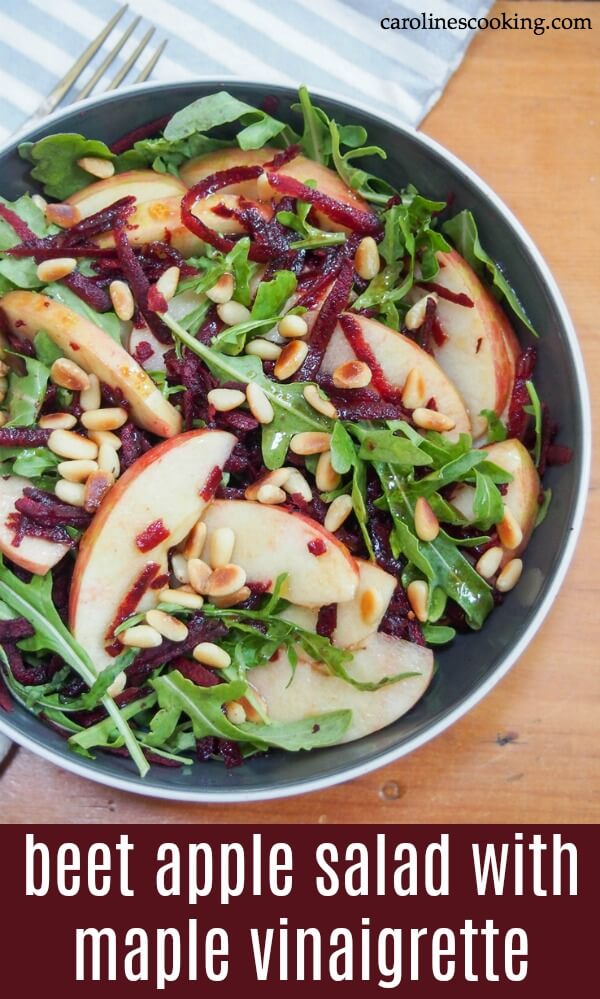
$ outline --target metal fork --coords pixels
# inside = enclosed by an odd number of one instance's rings
[[[99,34],[88,46],[50,93],[27,120],[27,124],[46,116],[56,108],[73,87],[81,75],[128,9],[129,4],[124,4],[113,16]],[[76,100],[81,100],[90,94],[107,69],[113,62],[142,19],[138,16],[132,21],[114,47],[107,54],[80,92]],[[126,77],[146,48],[155,31],[155,27],[151,27],[119,70],[106,88],[107,92],[116,89]],[[146,80],[156,65],[167,43],[165,38],[160,44],[133,82],[138,83]]]

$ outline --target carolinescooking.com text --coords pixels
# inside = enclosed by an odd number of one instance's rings
[[[505,11],[493,16],[441,16],[423,11],[419,13],[402,17],[382,17],[379,23],[382,30],[460,30],[522,30],[531,31],[535,35],[544,35],[547,31],[560,30],[592,30],[591,17],[555,16],[551,18],[543,16],[530,17],[517,14],[509,14]]]

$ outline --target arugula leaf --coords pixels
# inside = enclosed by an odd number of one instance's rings
[[[90,140],[77,133],[59,133],[44,137],[36,142],[22,142],[19,147],[19,156],[35,165],[31,172],[31,177],[43,184],[44,193],[61,201],[92,182],[94,178],[77,164],[83,156],[112,160],[116,159],[106,144],[98,140]]]
[[[499,266],[487,253],[481,245],[475,220],[471,212],[467,210],[463,210],[454,217],[443,224],[442,228],[452,241],[458,251],[467,261],[473,269],[480,277],[491,276],[493,288],[498,298],[505,300],[513,312],[534,336],[538,335],[527,315],[516,293],[507,280]]]
[[[44,475],[48,472],[55,472],[57,466],[61,459],[48,449],[43,447],[29,448],[8,448],[0,447],[0,467],[3,475],[13,473],[27,478],[36,479]]]
[[[217,127],[239,121],[244,127],[236,135],[237,144],[244,150],[259,149],[268,144],[273,138],[280,137],[292,141],[290,127],[259,109],[247,104],[224,91],[221,91],[198,99],[174,114],[164,129],[164,138],[169,141],[185,139],[196,133],[206,133]]]
[[[6,284],[6,288],[1,288],[2,292],[7,291],[14,287],[25,289],[32,289],[41,287],[44,283],[37,277],[37,265],[33,257],[20,258],[11,256],[7,256],[0,259],[0,279]],[[42,211],[32,200],[29,195],[24,195],[12,203],[0,197],[0,202],[5,205],[25,222],[35,235],[43,237],[59,230],[56,226],[48,224]],[[0,219],[0,253],[20,243],[19,237],[7,221]]]
[[[525,384],[531,401],[531,405],[525,406],[523,408],[525,412],[534,417],[535,444],[534,449],[534,461],[537,467],[540,463],[542,443],[542,425],[543,423],[541,402],[533,382],[528,380]]]
[[[64,356],[61,350],[52,339],[45,331],[41,330],[35,335],[33,340],[35,352],[38,361],[50,368],[54,361]]]
[[[452,641],[456,635],[455,629],[451,627],[426,623],[422,627],[423,636],[429,645],[437,645],[446,644]]]
[[[178,168],[185,162],[223,148],[231,147],[234,143],[209,137],[195,132],[188,137],[176,140],[169,140],[162,136],[139,140],[131,148],[118,155],[114,161],[116,172],[150,168],[159,173],[170,173],[178,176]]]
[[[300,146],[307,157],[323,165],[328,165],[331,151],[329,130],[328,123],[329,119],[323,110],[313,105],[308,91],[305,86],[301,86],[298,91],[299,105],[292,105],[292,110],[300,110],[303,116],[304,130],[300,140]]]
[[[251,300],[251,293],[250,282],[257,270],[259,265],[248,260],[248,255],[251,244],[250,238],[245,236],[238,240],[234,247],[225,255],[211,247],[207,249],[207,255],[202,257],[188,259],[188,264],[196,268],[200,273],[196,275],[192,275],[180,281],[179,288],[181,292],[191,289],[198,294],[203,294],[213,286],[224,273],[228,272],[233,274],[235,286],[233,296],[235,300],[249,308]]]
[[[157,694],[153,691],[143,697],[130,702],[119,709],[109,697],[102,701],[106,706],[106,700],[111,704],[113,710],[109,713],[109,717],[93,725],[78,732],[69,739],[69,744],[71,748],[85,756],[90,756],[89,750],[96,747],[101,748],[118,748],[126,744],[132,756],[134,752],[141,761],[144,769],[140,775],[144,776],[149,766],[138,743],[138,736],[134,734],[127,723],[131,719],[155,706],[157,699]]]
[[[487,423],[487,443],[501,442],[507,439],[507,429],[505,425],[494,411],[495,410],[485,409],[481,411],[480,415],[486,419]]]
[[[327,232],[314,226],[306,220],[312,206],[308,202],[298,201],[296,207],[296,212],[290,211],[279,211],[276,216],[278,222],[298,233],[301,238],[289,244],[292,249],[313,249],[325,246],[338,245],[345,242],[347,236],[342,232]]]
[[[23,426],[30,426],[36,422],[37,416],[44,399],[47,384],[50,374],[48,367],[33,358],[25,356],[23,360],[26,368],[26,374],[20,375],[13,371],[10,375],[6,403],[9,413],[9,421],[4,425],[8,427]]]
[[[356,457],[356,450],[353,441],[341,420],[336,420],[334,426],[331,441],[331,460],[334,470],[339,474],[344,474],[348,473],[355,463]]]
[[[265,329],[272,329],[282,317],[285,305],[296,288],[297,282],[295,274],[288,270],[279,270],[270,281],[263,281],[259,284],[249,319],[224,330],[213,339],[211,349],[221,351],[230,355],[237,355],[242,352],[248,340]]]
[[[425,466],[430,464],[430,457],[422,450],[404,438],[398,437],[391,430],[371,430],[361,437],[361,443],[359,453],[359,457],[375,462],[383,462],[400,465],[405,468],[411,468],[415,466]]]
[[[474,517],[473,522],[483,530],[488,530],[502,520],[504,506],[502,496],[497,487],[493,482],[490,477],[475,469],[475,491],[473,501],[473,511]]]
[[[121,344],[121,322],[112,310],[102,314],[92,308],[66,286],[58,283],[52,283],[45,287],[44,294],[66,306],[93,323],[105,332],[117,343]]]

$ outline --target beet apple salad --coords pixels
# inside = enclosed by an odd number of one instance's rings
[[[99,751],[129,755],[143,776],[151,764],[181,766],[216,758],[229,767],[266,750],[307,750],[357,739],[394,722],[425,695],[435,667],[432,648],[452,641],[457,630],[479,629],[522,574],[524,548],[552,498],[540,483],[546,465],[570,459],[532,382],[535,349],[521,350],[511,322],[535,332],[503,272],[482,248],[473,215],[420,195],[412,184],[399,191],[371,171],[387,156],[358,125],[338,125],[301,90],[294,111],[297,129],[220,91],[109,146],[77,134],[55,134],[19,147],[41,192],[0,203],[1,420],[0,425],[0,707],[9,712],[15,700],[63,735],[73,750],[89,758]]]

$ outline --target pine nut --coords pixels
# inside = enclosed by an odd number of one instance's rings
[[[373,625],[381,615],[383,610],[383,604],[381,596],[375,588],[369,587],[362,592],[360,599],[360,613],[362,621],[367,625]]]
[[[157,609],[153,609],[146,612],[146,622],[165,638],[171,641],[178,642],[184,641],[188,635],[188,628],[185,623],[170,614]]]
[[[249,408],[255,419],[261,424],[270,424],[274,418],[274,413],[273,408],[263,389],[255,383],[251,382],[247,387],[246,392],[246,396]]]
[[[308,325],[306,321],[301,315],[289,314],[282,318],[277,327],[279,335],[285,339],[300,338],[306,336],[308,332]]]
[[[58,429],[51,432],[48,442],[48,448],[54,453],[66,459],[85,459],[96,460],[98,453],[98,447],[94,442],[69,430]]]
[[[127,678],[126,673],[122,671],[115,678],[107,691],[108,695],[113,698],[117,696],[125,689],[127,682]]]
[[[200,594],[187,591],[182,588],[178,589],[171,589],[167,588],[159,592],[159,602],[167,604],[172,604],[183,607],[187,609],[201,609],[204,603],[204,599]]]
[[[262,360],[277,360],[280,356],[282,352],[282,347],[271,341],[261,338],[255,338],[247,343],[245,350],[245,354],[253,356],[257,356]]]
[[[118,636],[120,643],[128,647],[143,648],[154,648],[162,645],[162,635],[154,628],[148,625],[138,625],[127,629]]]
[[[427,400],[425,380],[422,374],[417,368],[413,368],[409,372],[404,385],[401,398],[403,405],[408,409],[414,410],[423,407]]]
[[[238,726],[244,724],[246,720],[246,712],[242,704],[238,701],[232,701],[225,704],[225,713],[228,720],[231,724]]]
[[[57,385],[73,391],[81,391],[89,388],[89,376],[79,365],[65,357],[54,360],[50,370],[50,377],[52,382]]]
[[[85,485],[73,482],[63,479],[59,479],[56,483],[54,491],[57,498],[63,502],[73,506],[83,507],[85,499]]]
[[[434,293],[430,293],[418,300],[408,311],[404,319],[404,325],[408,330],[413,331],[419,329],[425,320],[426,316],[428,302],[431,301],[437,304],[438,296]]]
[[[115,166],[111,160],[99,157],[89,156],[84,156],[77,161],[77,165],[86,172],[100,179],[106,179],[114,175],[115,171]]]
[[[416,534],[422,541],[429,542],[433,541],[438,536],[440,528],[439,522],[435,514],[426,498],[421,496],[416,500],[414,517]]]
[[[192,558],[187,563],[187,568],[189,581],[194,590],[200,594],[205,595],[206,587],[208,580],[212,573],[211,567],[205,562],[199,558]]]
[[[321,454],[318,460],[315,473],[315,478],[317,489],[322,492],[328,492],[337,488],[341,481],[341,477],[334,469],[331,462],[331,451],[326,451]]]
[[[190,582],[189,569],[189,564],[182,554],[176,552],[171,559],[171,567],[173,574],[179,583],[185,584]]]
[[[80,483],[85,482],[92,473],[98,470],[98,465],[96,461],[90,460],[72,460],[58,463],[57,470],[60,476],[70,482]]]
[[[122,442],[118,436],[110,431],[100,431],[88,430],[88,437],[100,447],[103,445],[111,446],[117,452],[122,446]]]
[[[63,429],[68,430],[73,428],[77,422],[76,417],[69,413],[58,412],[45,415],[39,418],[38,425],[44,429]]]
[[[266,473],[245,489],[245,499],[252,501],[256,500],[260,489],[265,485],[269,485],[275,487],[283,487],[287,481],[292,470],[291,468],[284,466],[281,468],[273,470]]]
[[[207,529],[206,525],[203,521],[199,520],[192,529],[188,535],[183,550],[184,557],[188,559],[199,559],[205,543],[207,534]]]
[[[214,569],[230,563],[233,554],[235,543],[235,532],[230,528],[224,526],[213,531],[210,536],[208,544],[209,558],[209,564]]]
[[[46,217],[48,221],[63,228],[69,228],[78,223],[81,219],[81,214],[79,209],[75,206],[64,203],[48,204],[46,211]]]
[[[224,669],[230,665],[231,661],[229,654],[214,643],[206,642],[201,642],[193,650],[192,655],[195,660],[205,665],[220,669]]]
[[[89,386],[80,392],[79,402],[83,411],[94,411],[100,409],[102,400],[101,395],[100,381],[93,372],[88,375]]]
[[[42,212],[45,213],[48,207],[48,203],[44,197],[36,193],[31,196],[31,200],[36,207]]]
[[[290,449],[295,455],[304,456],[322,453],[330,450],[331,444],[331,435],[324,432],[302,432],[293,436],[290,443]]]
[[[248,600],[252,592],[248,586],[243,586],[236,592],[227,596],[219,597],[211,596],[211,601],[217,608],[226,609],[238,605]]]
[[[306,502],[311,502],[313,497],[312,491],[309,484],[302,474],[296,469],[292,469],[286,481],[282,486],[287,494],[292,496],[296,494],[300,495]]]
[[[372,379],[372,371],[366,363],[358,360],[350,360],[336,367],[333,373],[332,378],[334,386],[340,389],[352,389],[363,388],[369,385]]]
[[[480,557],[475,566],[476,571],[485,579],[490,579],[495,575],[499,568],[503,557],[503,549],[499,546],[495,546],[486,550]]]
[[[206,291],[206,297],[214,303],[219,305],[227,303],[231,300],[234,292],[234,279],[232,273],[226,272],[220,276],[214,285]]]
[[[371,280],[378,274],[380,267],[380,257],[376,242],[373,237],[367,236],[362,239],[357,248],[354,259],[354,264],[357,274],[364,280]]]
[[[323,398],[315,385],[309,384],[304,388],[303,393],[305,400],[314,410],[331,419],[336,419],[338,415],[336,408],[329,400]]]
[[[303,341],[292,341],[284,346],[275,364],[273,373],[277,379],[281,381],[287,379],[297,372],[303,363],[308,353],[308,344]]]
[[[285,491],[279,487],[267,483],[259,488],[256,498],[259,503],[266,505],[276,505],[285,503],[287,497]]]
[[[113,407],[86,411],[81,415],[81,422],[86,429],[94,430],[111,431],[119,428],[127,422],[128,418],[128,413],[123,407]]]
[[[221,412],[228,412],[238,407],[247,400],[244,393],[238,390],[223,388],[218,388],[209,391],[207,397],[209,404],[213,406],[216,411]]]
[[[440,432],[451,431],[455,426],[455,421],[444,414],[434,410],[418,407],[412,412],[412,418],[415,425],[423,429],[432,430]]]
[[[130,287],[125,281],[119,280],[115,280],[110,283],[108,291],[115,313],[119,319],[126,322],[132,319],[135,311],[135,302]]]
[[[39,280],[44,283],[48,283],[60,280],[74,271],[77,265],[77,259],[70,257],[56,258],[41,262],[36,269],[36,273]]]
[[[240,590],[246,583],[246,573],[244,569],[237,565],[231,563],[214,569],[206,584],[206,595],[218,597],[227,596]]]
[[[180,267],[173,265],[165,270],[156,283],[156,289],[163,297],[166,301],[170,301],[174,297],[176,293],[180,277]]]
[[[412,609],[419,622],[424,623],[427,619],[428,611],[429,589],[427,582],[423,580],[414,580],[407,586],[407,596]]]
[[[118,478],[120,471],[120,463],[118,453],[112,445],[108,444],[100,444],[98,455],[98,467],[101,471],[110,473],[114,479]]]
[[[228,301],[217,306],[217,313],[222,322],[228,326],[232,326],[249,321],[250,316],[250,310],[240,303],[233,301]]]
[[[9,414],[5,412],[0,412],[0,428],[4,426],[7,423],[9,418]]]
[[[0,377],[4,378],[6,376],[10,374],[11,370],[10,366],[3,361],[0,361]]]
[[[521,559],[515,558],[506,563],[498,577],[495,584],[497,590],[504,593],[509,591],[516,586],[521,576],[523,569],[523,563]]]
[[[352,498],[347,494],[342,494],[334,499],[330,505],[325,516],[324,525],[327,530],[333,533],[339,529],[351,513],[353,508]]]
[[[85,484],[84,507],[89,513],[95,513],[107,493],[114,483],[113,477],[109,472],[97,470],[88,477]]]
[[[504,505],[504,511],[502,520],[497,526],[498,536],[502,545],[509,550],[513,550],[519,547],[523,539],[523,533],[521,528],[510,508]]]

